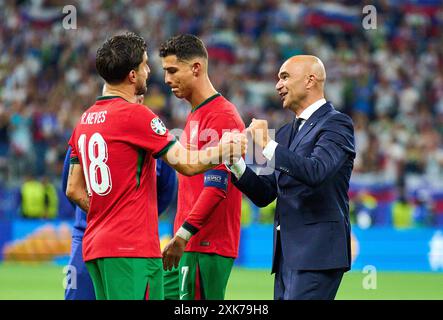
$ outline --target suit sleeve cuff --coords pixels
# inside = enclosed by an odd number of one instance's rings
[[[238,180],[239,180],[244,173],[246,169],[246,163],[245,163],[243,158],[240,158],[240,160],[232,165],[227,164],[229,163],[224,163],[228,170],[229,170],[233,173]]]
[[[276,141],[272,140],[271,139],[263,150],[262,154],[267,160],[271,161],[274,156],[275,152],[275,150],[278,144]]]

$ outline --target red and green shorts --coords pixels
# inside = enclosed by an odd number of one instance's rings
[[[180,300],[223,300],[225,296],[225,292],[234,261],[234,258],[224,257],[216,254],[212,254],[193,252],[185,252],[180,260],[178,271],[179,271],[178,287]]]
[[[95,294],[97,300],[163,300],[163,268],[161,258],[99,258],[86,262],[86,265],[93,282]]]

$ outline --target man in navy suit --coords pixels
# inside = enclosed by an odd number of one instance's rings
[[[255,144],[263,149],[263,154],[267,161],[267,169],[274,169],[271,174],[258,175],[241,160],[230,167],[236,178],[235,185],[259,207],[265,207],[277,198],[277,204],[274,222],[274,249],[272,271],[275,275],[274,298],[279,300],[306,299],[334,299],[345,271],[350,269],[351,260],[349,206],[348,189],[355,156],[353,122],[348,116],[334,109],[333,105],[324,99],[324,86],[326,74],[323,64],[317,57],[301,55],[291,57],[280,67],[276,89],[283,103],[283,107],[295,113],[294,121],[283,126],[276,134],[275,142],[269,137],[267,121],[254,119],[247,130],[251,134]]]

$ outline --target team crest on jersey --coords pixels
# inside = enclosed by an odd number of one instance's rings
[[[160,118],[156,117],[157,118],[152,119],[151,123],[151,127],[153,131],[159,135],[164,135],[166,132],[166,128],[164,124],[163,123]]]

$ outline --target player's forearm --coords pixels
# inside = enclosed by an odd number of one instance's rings
[[[69,173],[66,190],[66,196],[84,211],[87,213],[89,210],[89,195],[86,189],[86,184],[84,179],[82,169],[79,163],[75,164],[71,164],[69,169]]]
[[[227,196],[226,192],[218,188],[212,187],[205,187],[200,195],[197,200],[190,213],[181,227],[181,232],[178,232],[178,235],[187,240],[201,229],[211,217],[212,214],[226,197]]]
[[[90,201],[89,197],[85,197],[83,198],[79,198],[77,202],[76,200],[76,204],[85,212],[88,213],[89,211],[90,205]]]
[[[247,141],[246,137],[243,135],[238,138],[234,137],[232,141],[225,137],[226,142],[222,144],[221,143],[214,147],[210,147],[203,150],[190,150],[183,147],[179,142],[172,146],[166,154],[161,157],[165,161],[171,166],[183,175],[190,176],[198,174],[208,170],[225,161],[232,162],[233,159],[241,157],[244,153],[246,149]]]
[[[218,147],[211,147],[204,150],[195,151],[186,149],[186,153],[180,157],[180,163],[179,161],[180,168],[179,172],[187,176],[190,176],[202,173],[212,168],[221,163],[221,154]]]
[[[75,191],[77,190],[70,190],[69,187],[66,193],[67,197],[84,211],[88,213],[90,206],[90,199],[86,191],[85,190],[81,190]]]

